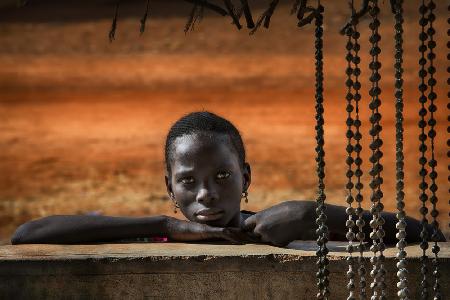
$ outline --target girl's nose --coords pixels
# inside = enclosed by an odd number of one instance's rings
[[[217,199],[217,196],[215,192],[210,189],[205,188],[201,188],[198,192],[197,194],[196,201],[203,204],[208,205]]]

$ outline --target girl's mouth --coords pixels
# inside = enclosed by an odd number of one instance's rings
[[[211,221],[220,219],[224,214],[223,210],[211,208],[212,209],[202,209],[196,212],[195,215],[196,218],[201,221]]]

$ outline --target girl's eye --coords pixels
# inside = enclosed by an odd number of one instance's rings
[[[194,183],[194,178],[192,177],[187,177],[180,179],[180,182],[184,184],[190,184]]]
[[[224,172],[226,171],[217,173],[216,178],[219,179],[225,179],[229,177],[230,177],[231,174],[228,172]]]

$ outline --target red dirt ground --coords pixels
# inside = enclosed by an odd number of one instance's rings
[[[0,24],[0,158],[0,240],[6,241],[16,226],[28,220],[52,214],[69,214],[99,211],[104,214],[129,215],[174,214],[165,193],[163,174],[163,147],[165,135],[172,122],[185,113],[195,110],[210,110],[229,118],[242,131],[253,173],[249,204],[244,204],[243,209],[258,210],[288,199],[315,199],[313,57],[311,27],[299,31],[293,22],[284,22],[290,8],[282,6],[269,31],[250,37],[244,32],[237,32],[223,19],[207,16],[197,29],[186,37],[182,32],[185,18],[180,16],[158,17],[150,20],[147,34],[138,38],[138,17],[129,16],[120,23],[117,40],[110,45],[105,38],[111,21],[103,19],[64,22],[18,21],[11,20]],[[326,23],[325,49],[326,79],[326,179],[328,202],[345,204],[345,137],[344,38],[335,33],[344,20],[343,7],[330,3]],[[418,217],[418,121],[417,84],[417,26],[415,10],[408,6],[405,33],[405,113],[406,207],[409,214]],[[383,105],[384,173],[384,202],[387,210],[395,210],[395,156],[393,90],[391,15],[383,15]],[[438,20],[438,73],[439,89],[438,136],[437,145],[440,221],[444,230],[448,230],[448,166],[446,138],[445,79],[445,20]],[[368,132],[368,95],[364,91],[363,134]],[[364,171],[368,170],[368,139],[364,140]],[[367,53],[367,30],[363,30],[363,53]],[[445,7],[438,7],[439,16],[445,16]],[[364,207],[370,207],[367,188]],[[363,83],[367,89],[367,77],[365,73]]]

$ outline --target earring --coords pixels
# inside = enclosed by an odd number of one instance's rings
[[[174,208],[174,213],[177,214],[177,208],[179,208],[178,204],[175,202],[173,202]]]
[[[242,194],[241,198],[245,198],[245,203],[248,203],[248,191],[244,191]]]
[[[179,208],[179,206],[176,200],[175,199],[173,194],[170,194],[170,198],[172,201],[173,202],[174,210],[173,210],[176,215],[177,212],[177,208]]]

